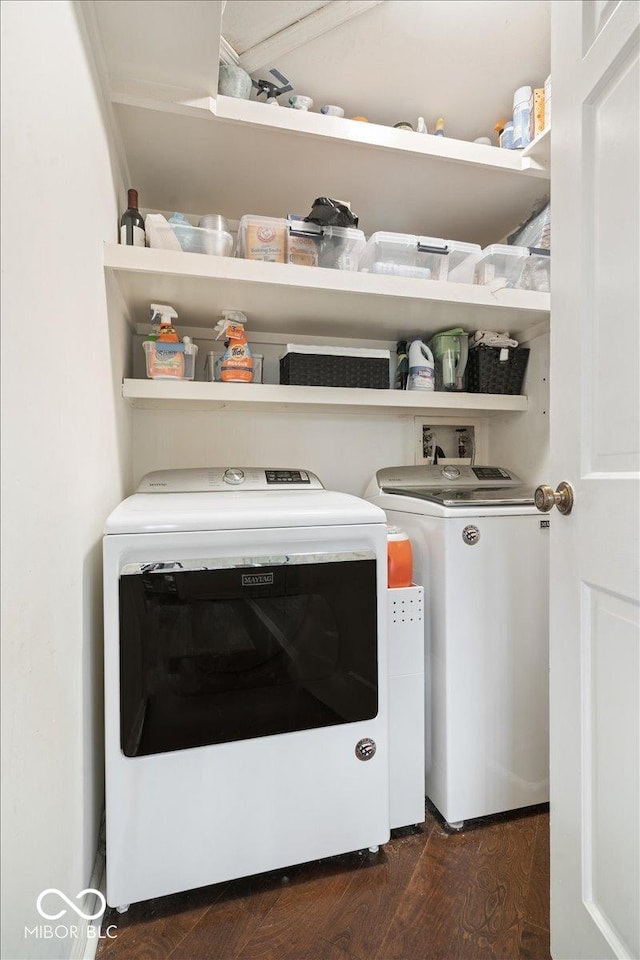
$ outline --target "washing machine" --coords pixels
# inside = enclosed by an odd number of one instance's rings
[[[386,618],[386,517],[379,507],[358,498],[325,490],[315,474],[305,470],[256,468],[215,468],[152,473],[107,519],[104,542],[107,901],[122,910],[134,902],[359,849],[376,848],[389,839],[389,811]]]
[[[415,582],[424,586],[425,614],[425,748],[426,794],[451,826],[459,829],[466,820],[548,802],[548,541],[550,520],[536,511],[532,491],[511,471],[500,466],[442,466],[389,467],[378,471],[366,492],[371,501],[384,509],[389,522],[402,527],[412,538]]]

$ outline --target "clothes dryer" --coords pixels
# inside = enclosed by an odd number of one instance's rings
[[[114,907],[357,849],[378,846],[389,838],[389,812],[386,617],[386,523],[382,509],[352,496],[326,491],[311,471],[286,469],[216,468],[153,473],[108,517],[104,540],[107,899]]]

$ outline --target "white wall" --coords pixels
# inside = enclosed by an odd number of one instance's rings
[[[124,322],[116,307],[108,317],[102,259],[102,240],[115,240],[123,187],[114,175],[103,109],[85,52],[75,5],[67,0],[21,2],[10,0],[2,4],[2,216],[2,459],[3,481],[2,524],[2,798],[3,877],[2,956],[8,959],[70,956],[73,944],[67,940],[24,940],[24,927],[37,925],[36,896],[46,887],[58,887],[72,898],[90,882],[102,805],[101,634],[101,533],[105,515],[130,490],[130,413],[118,396],[129,345]]]
[[[360,495],[377,469],[383,466],[414,462],[414,427],[412,418],[290,413],[253,414],[226,412],[166,412],[151,410],[136,410],[134,418],[134,475],[136,482],[146,473],[155,469],[215,465],[251,465],[304,467],[316,472],[327,488]]]
[[[550,338],[548,333],[537,337],[524,345],[531,350],[523,390],[529,399],[529,410],[525,413],[513,414],[492,420],[489,435],[488,453],[490,462],[510,468],[524,480],[531,484],[558,482],[549,475],[549,382]]]

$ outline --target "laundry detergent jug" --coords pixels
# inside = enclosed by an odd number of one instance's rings
[[[468,333],[461,328],[455,328],[435,335],[429,343],[435,362],[435,390],[440,391],[464,391],[466,386],[465,373],[468,355]]]
[[[435,387],[435,372],[434,357],[430,348],[420,340],[416,339],[409,345],[408,358],[409,369],[406,389],[411,390],[433,391]]]

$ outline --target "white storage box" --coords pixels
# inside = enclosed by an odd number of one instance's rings
[[[287,252],[287,262],[300,265],[317,266],[334,269],[357,271],[361,258],[366,246],[365,232],[355,228],[332,226],[320,226],[314,223],[290,217],[288,221]]]
[[[223,354],[212,351],[207,354],[206,377],[208,381],[221,381],[221,367]],[[253,383],[263,383],[263,356],[258,354],[252,353],[253,363]]]
[[[504,245],[496,244],[485,248],[475,263],[474,282],[480,285],[507,287],[513,287],[517,286],[523,267],[525,259],[529,256],[529,248],[512,245]]]
[[[376,232],[370,237],[360,263],[360,271],[419,279],[447,280],[456,270],[456,282],[472,283],[473,277],[473,257],[482,251],[479,245],[430,237],[384,232]],[[465,269],[465,264],[469,259],[469,264]]]

